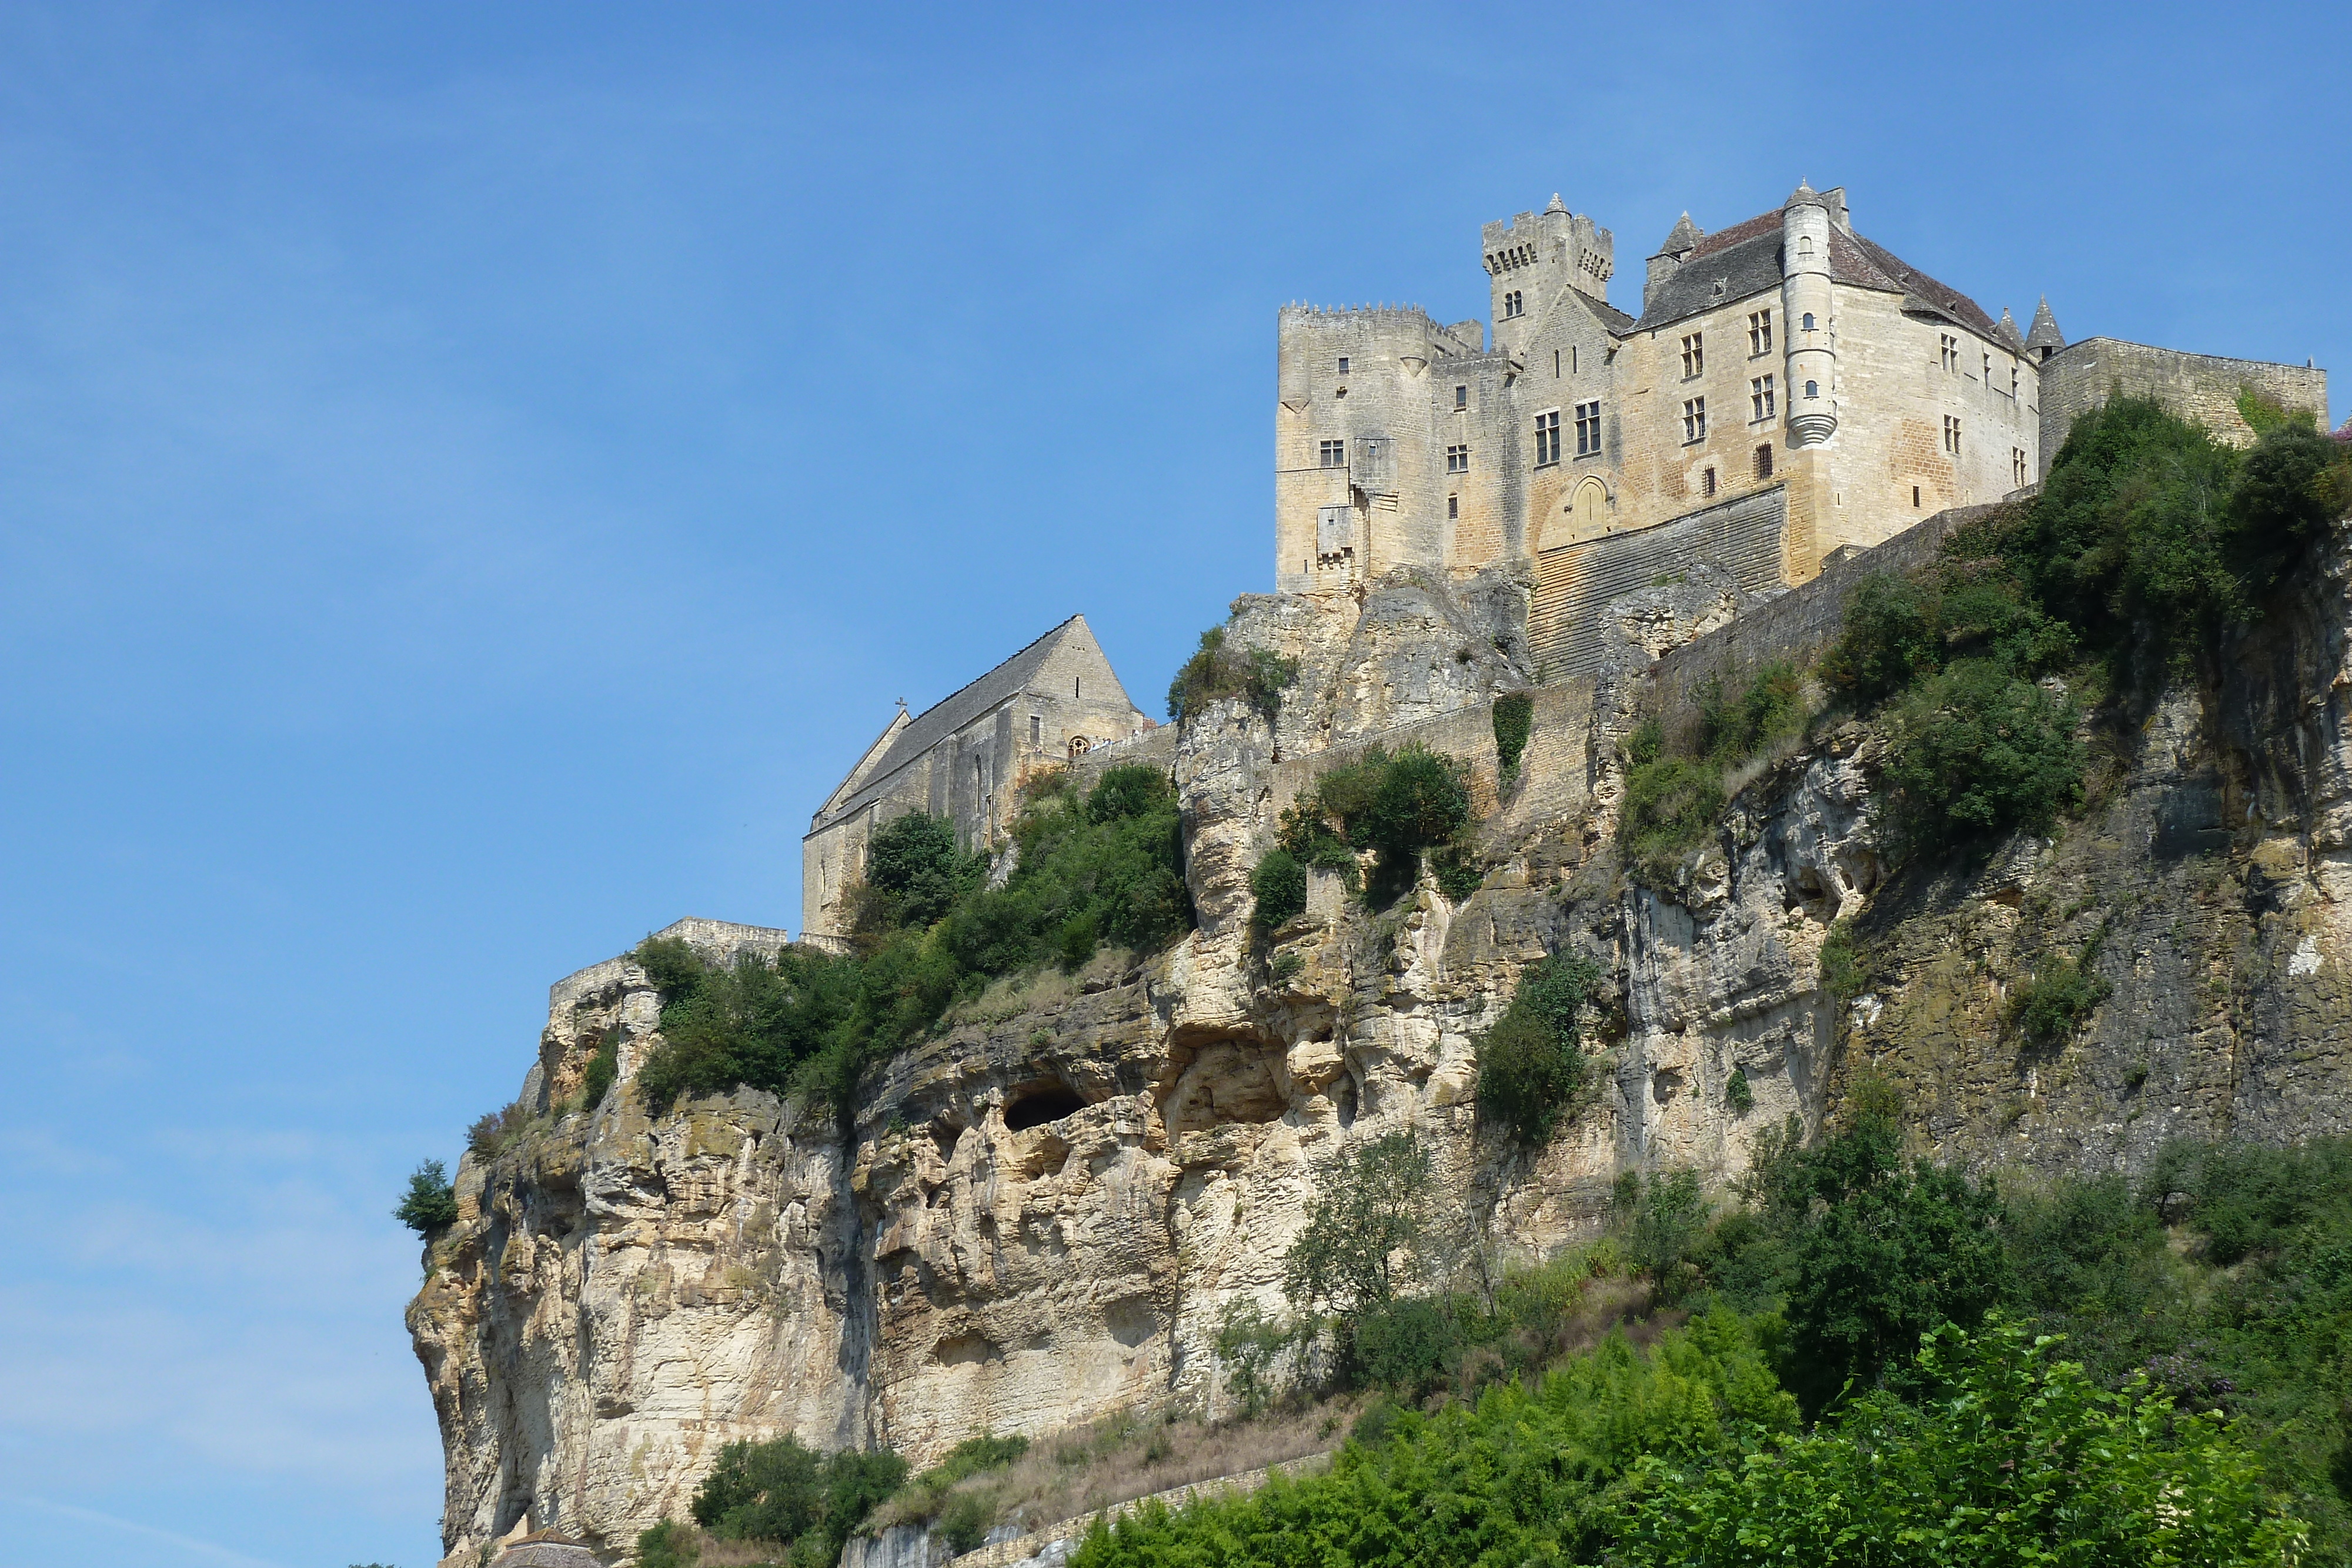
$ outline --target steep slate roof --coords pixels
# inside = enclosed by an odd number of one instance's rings
[[[899,729],[882,756],[866,771],[866,785],[830,814],[836,817],[863,805],[872,787],[964,727],[1025,690],[1052,652],[1072,630],[1084,624],[1082,614],[1070,617],[953,694],[922,711]]]
[[[1775,209],[1702,238],[1646,305],[1638,328],[1657,328],[1731,301],[1780,286],[1782,213]],[[1972,299],[1916,268],[1868,239],[1832,225],[1829,251],[1830,275],[1838,283],[1905,295],[1904,309],[1943,317],[1990,339],[1998,336],[1997,325]]]
[[[1570,286],[1569,290],[1596,317],[1612,336],[1622,337],[1634,325],[1634,318],[1618,308]]]
[[[1686,210],[1682,214],[1662,245],[1658,255],[1682,255],[1695,248],[1704,237],[1704,232],[1696,227]]]
[[[2047,348],[2053,351],[2065,348],[2065,342],[2044,295],[2040,300],[2026,340],[2028,349]]]

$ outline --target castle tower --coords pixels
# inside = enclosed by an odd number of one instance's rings
[[[2065,340],[2056,323],[2045,295],[2041,298],[2024,345],[2037,364],[2047,361],[2053,355],[2066,346]]]
[[[1538,323],[1568,287],[1605,303],[1608,280],[1613,270],[1613,236],[1587,215],[1570,214],[1557,193],[1542,214],[1520,213],[1507,224],[1493,220],[1482,225],[1482,264],[1489,275],[1496,350],[1515,355],[1523,353]]]
[[[1830,249],[1832,224],[1830,204],[1802,182],[1782,208],[1783,335],[1786,345],[1786,399],[1791,444],[1801,449],[1825,444],[1837,429],[1836,361]]]

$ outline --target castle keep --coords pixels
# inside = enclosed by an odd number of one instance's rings
[[[1276,587],[1291,593],[1349,590],[1401,566],[1465,574],[1499,566],[1530,583],[1528,641],[1535,662],[1555,676],[1589,674],[1600,657],[1599,609],[1611,599],[1697,561],[1722,569],[1750,594],[1808,581],[1837,551],[1874,546],[1937,511],[1997,500],[2038,481],[2071,415],[2106,394],[2113,371],[2227,433],[2241,382],[2325,416],[2325,373],[2117,345],[2067,351],[2045,301],[2031,335],[1858,233],[1844,192],[1800,186],[1780,207],[1709,235],[1684,214],[1646,265],[1638,319],[1609,302],[1614,236],[1561,204],[1483,226],[1480,263],[1489,277],[1493,322],[1435,323],[1418,308],[1330,309],[1294,305],[1280,312],[1276,423]],[[2064,382],[2063,410],[2043,411],[2044,378]]]

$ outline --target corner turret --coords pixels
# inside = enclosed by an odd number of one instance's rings
[[[1793,445],[1802,449],[1828,442],[1838,427],[1835,340],[1830,249],[1834,214],[1832,204],[1803,181],[1782,207],[1783,307],[1788,425]]]

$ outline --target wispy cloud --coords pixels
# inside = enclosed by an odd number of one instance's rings
[[[166,1544],[204,1560],[229,1564],[234,1568],[284,1568],[281,1564],[175,1531],[94,1511],[14,1493],[1,1494],[11,1504],[83,1523],[93,1524]]]

